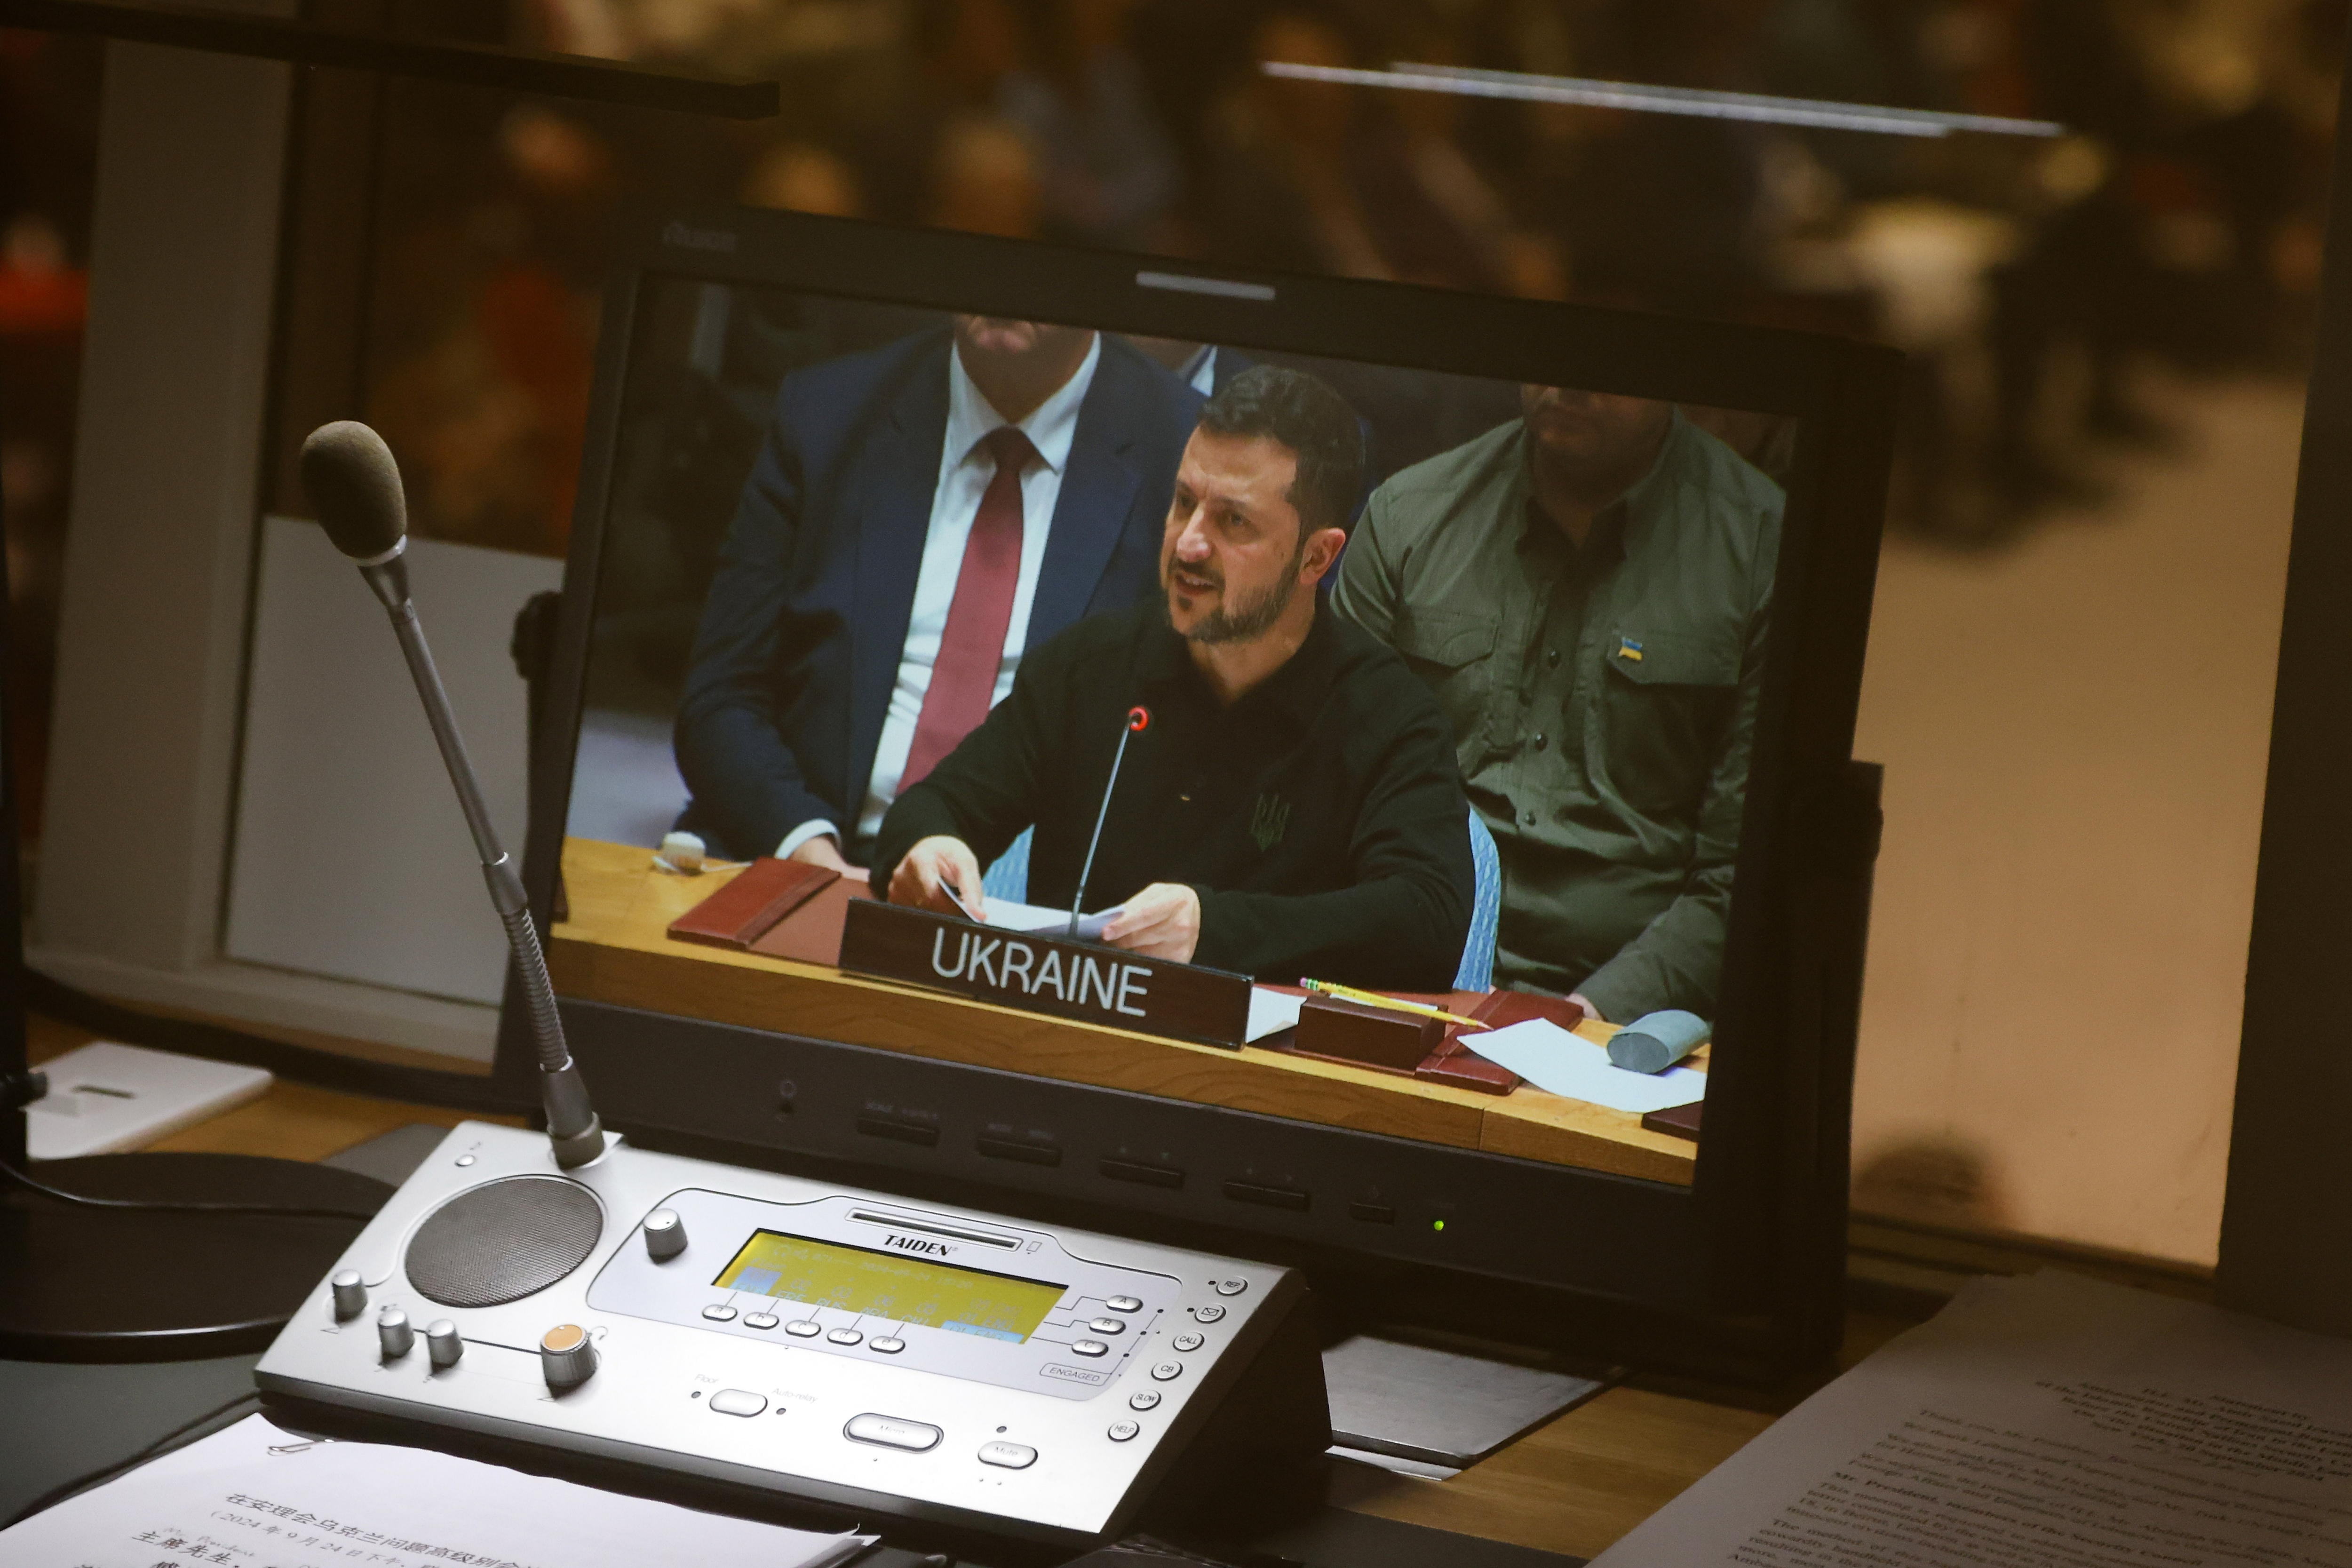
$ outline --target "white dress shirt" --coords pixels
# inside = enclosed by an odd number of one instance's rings
[[[948,414],[937,483],[902,653],[857,825],[858,837],[871,838],[899,788],[961,570],[970,534],[996,464],[982,441],[1007,423],[964,371],[958,350],[950,354]],[[1039,455],[1021,477],[1024,521],[1019,573],[991,705],[1008,695],[1024,645],[1034,597],[1080,411],[1101,355],[1098,333],[1073,377],[1017,425]],[[836,834],[832,823],[816,818],[792,830],[775,851],[785,858],[811,838]]]

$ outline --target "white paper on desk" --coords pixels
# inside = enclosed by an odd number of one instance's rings
[[[1548,1092],[1628,1112],[1645,1113],[1699,1101],[1705,1096],[1706,1075],[1688,1068],[1672,1068],[1659,1074],[1639,1073],[1612,1066],[1604,1048],[1544,1019],[1533,1019],[1488,1031],[1464,1030],[1454,1037],[1461,1044]]]
[[[1249,1010],[1244,1037],[1244,1044],[1255,1043],[1274,1034],[1297,1026],[1305,997],[1255,985],[1251,991]]]
[[[310,1442],[254,1416],[61,1503],[0,1534],[0,1563],[12,1568],[198,1568],[214,1563],[234,1568],[449,1568],[467,1552],[477,1568],[641,1568],[652,1563],[757,1564],[759,1568],[828,1568],[858,1553],[874,1537],[819,1534],[713,1515],[415,1448],[361,1443]]]
[[[1003,929],[1053,937],[1065,936],[1069,923],[1069,910],[1055,910],[1009,900],[987,899],[984,905],[983,923]],[[1093,913],[1080,915],[1075,934],[1077,940],[1099,941],[1107,925],[1125,910],[1124,903]]]
[[[2047,1270],[2027,1279],[1975,1280],[1933,1321],[1901,1336],[1796,1409],[1594,1561],[1593,1568],[1684,1568],[1734,1563],[1764,1568],[1838,1568],[1856,1563],[2039,1568],[2346,1568],[2352,1563],[2352,1344],[2176,1300]]]

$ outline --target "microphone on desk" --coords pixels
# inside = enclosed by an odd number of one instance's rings
[[[365,424],[341,420],[319,427],[304,441],[299,458],[300,478],[328,535],[339,551],[352,560],[387,610],[479,856],[490,899],[504,926],[520,974],[541,1068],[542,1102],[556,1161],[564,1170],[585,1164],[604,1152],[604,1134],[564,1038],[551,979],[518,872],[498,838],[409,594],[404,555],[406,545],[404,496],[394,458],[382,437]]]
[[[1071,941],[1077,938],[1080,915],[1096,851],[1129,740],[1147,728],[1150,721],[1149,710],[1139,705],[1130,709],[1126,717],[1077,885],[1066,934]]]

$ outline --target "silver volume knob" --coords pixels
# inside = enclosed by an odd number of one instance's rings
[[[657,1262],[666,1261],[682,1253],[687,1245],[687,1237],[681,1217],[672,1209],[665,1207],[654,1211],[646,1216],[642,1227],[646,1249],[652,1259]]]
[[[413,1328],[404,1310],[388,1305],[378,1313],[377,1325],[383,1357],[386,1360],[396,1360],[405,1356],[413,1347],[415,1336]]]
[[[593,1375],[598,1364],[597,1353],[586,1331],[578,1325],[567,1323],[552,1327],[542,1335],[539,1348],[545,1379],[551,1389],[560,1391],[577,1386]]]
[[[342,1269],[331,1276],[330,1284],[334,1315],[338,1321],[346,1321],[357,1317],[365,1310],[367,1294],[362,1275],[355,1269]]]
[[[454,1322],[446,1318],[429,1322],[425,1331],[426,1346],[432,1365],[436,1369],[446,1369],[457,1364],[463,1353],[464,1342]]]

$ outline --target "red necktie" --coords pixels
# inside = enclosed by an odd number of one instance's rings
[[[899,784],[901,791],[922,780],[989,712],[1003,655],[1020,572],[1024,527],[1021,477],[1034,449],[1025,434],[1008,425],[982,438],[996,464],[971,527],[951,604]]]

